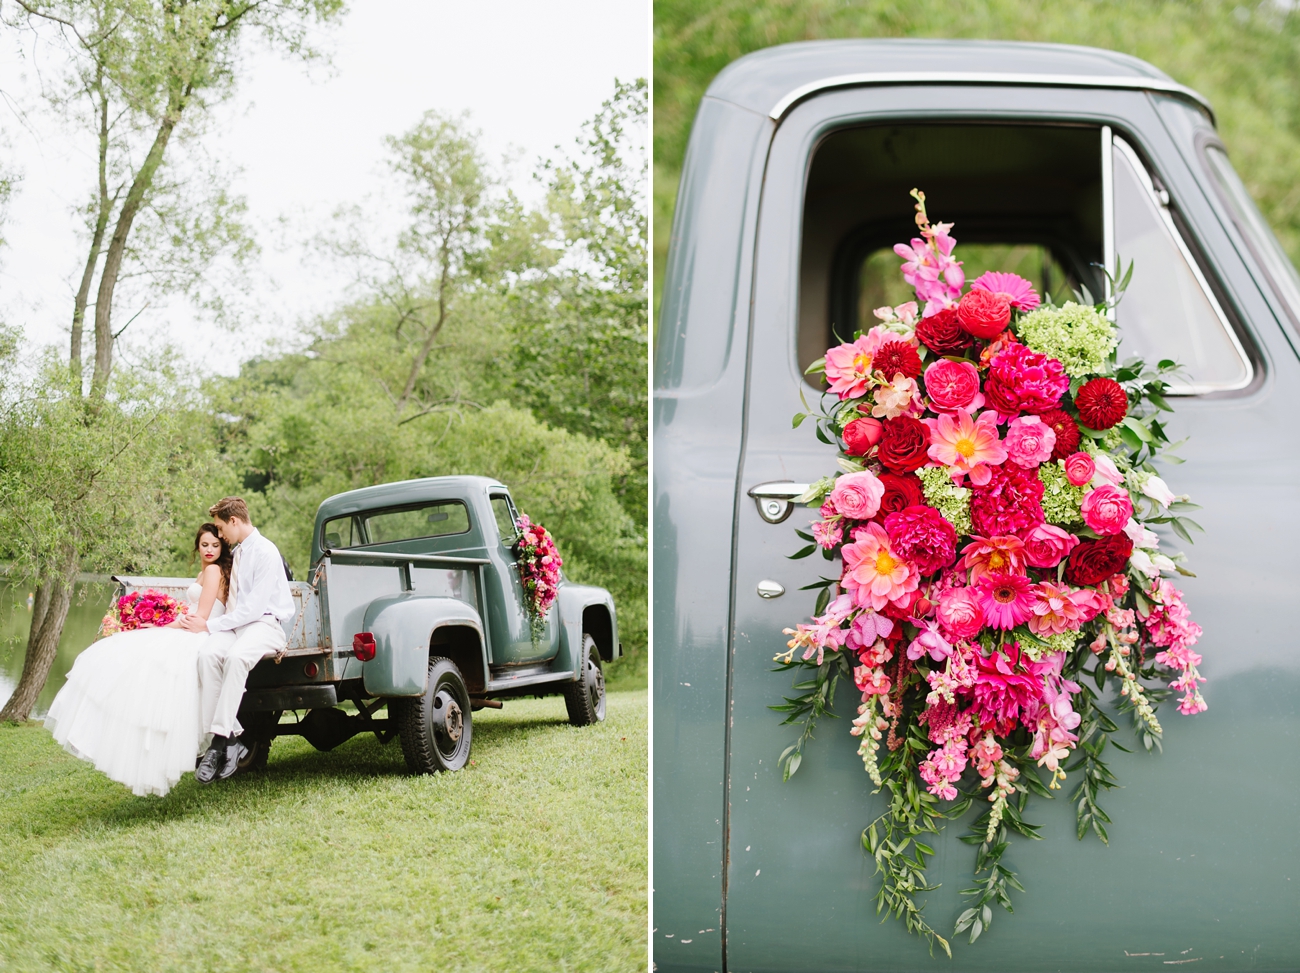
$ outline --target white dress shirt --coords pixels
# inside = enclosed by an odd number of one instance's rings
[[[215,632],[235,630],[269,615],[279,624],[291,618],[296,612],[280,553],[275,545],[255,529],[237,546],[226,612],[219,617],[208,621],[208,631]]]

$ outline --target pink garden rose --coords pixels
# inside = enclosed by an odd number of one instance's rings
[[[970,361],[958,361],[942,358],[932,363],[926,370],[924,377],[926,391],[936,412],[961,411],[972,412],[984,405],[984,397],[980,392],[979,375],[975,366]]]
[[[1083,518],[1088,527],[1102,535],[1110,535],[1122,533],[1133,512],[1132,503],[1126,490],[1118,486],[1107,485],[1096,488],[1085,494],[1081,507]]]
[[[879,508],[881,498],[884,493],[884,486],[876,476],[867,470],[843,475],[837,479],[828,499],[838,513],[847,518],[854,520],[866,520],[875,515]]]
[[[1040,568],[1054,568],[1076,547],[1080,540],[1072,534],[1057,526],[1044,523],[1036,527],[1026,535],[1024,544],[1025,558],[1030,565]]]
[[[945,634],[953,640],[971,639],[984,627],[985,617],[980,598],[973,588],[964,587],[946,589],[940,597],[937,609],[937,618]]]
[[[1078,487],[1086,485],[1092,480],[1096,472],[1096,465],[1092,457],[1085,452],[1080,451],[1072,454],[1065,461],[1065,472],[1068,482],[1072,485]]]
[[[1004,446],[1011,461],[1024,468],[1036,468],[1050,458],[1056,441],[1055,431],[1036,415],[1018,416],[1010,421],[1004,441]]]

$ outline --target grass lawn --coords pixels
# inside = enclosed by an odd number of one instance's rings
[[[647,694],[642,692],[611,693],[606,722],[590,728],[569,727],[562,699],[506,701],[504,710],[474,713],[473,764],[460,773],[407,777],[397,741],[381,748],[372,735],[355,738],[330,753],[318,753],[297,736],[277,739],[266,771],[202,787],[189,775],[165,798],[138,798],[58,748],[40,724],[0,726],[0,968],[7,972],[56,970],[209,971],[629,971],[646,969]]]

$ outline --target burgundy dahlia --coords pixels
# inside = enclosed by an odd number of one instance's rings
[[[916,378],[921,374],[922,364],[916,349],[906,342],[899,340],[890,340],[881,345],[874,355],[872,367],[882,373],[891,383],[897,374],[902,374],[909,378]]]
[[[1056,439],[1052,454],[1052,460],[1067,458],[1078,450],[1080,435],[1078,426],[1072,417],[1064,411],[1059,409],[1055,409],[1041,414],[1040,419],[1056,433]]]
[[[1113,379],[1101,377],[1089,380],[1081,387],[1073,399],[1083,425],[1091,429],[1100,431],[1111,428],[1121,421],[1127,413],[1128,403],[1126,394],[1121,386]]]

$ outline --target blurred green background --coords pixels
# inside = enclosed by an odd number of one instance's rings
[[[921,0],[855,3],[841,0],[656,0],[654,11],[654,307],[658,310],[680,169],[697,106],[710,81],[726,64],[754,50],[789,42],[831,38],[884,37],[972,38],[1054,42],[1107,48],[1140,57],[1208,97],[1217,111],[1219,129],[1235,166],[1294,261],[1300,256],[1300,14],[1288,0],[1243,4],[1191,0],[1138,2],[1092,0]]]

